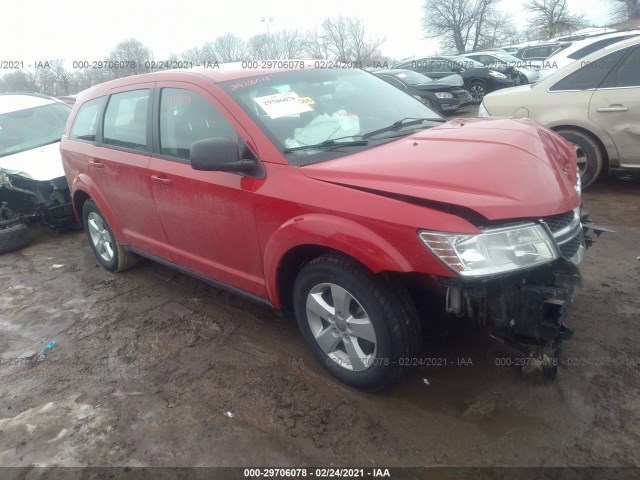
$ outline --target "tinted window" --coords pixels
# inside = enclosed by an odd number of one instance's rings
[[[104,104],[105,97],[100,98],[89,101],[83,104],[77,114],[70,132],[70,138],[81,140],[95,141],[96,134],[99,115]]]
[[[605,39],[595,42],[578,50],[571,54],[566,57],[575,60],[580,59],[584,57],[589,54],[593,53],[609,45],[623,40],[631,37],[634,35],[626,35],[628,36],[623,36]]]
[[[238,137],[233,127],[211,103],[196,93],[181,89],[166,88],[161,91],[160,120],[160,145],[162,154],[189,160],[191,144],[201,139],[225,136],[237,141]]]
[[[111,96],[105,113],[103,133],[103,143],[114,146],[139,150],[148,150],[147,120],[148,116],[149,90],[145,89],[115,94]]]
[[[558,82],[550,88],[551,91],[568,90],[582,90],[598,88],[605,77],[624,55],[627,49],[611,53],[592,62],[582,62],[582,67],[575,71]]]
[[[625,87],[640,86],[640,47],[636,47],[606,79],[601,86],[601,88],[614,88]]]

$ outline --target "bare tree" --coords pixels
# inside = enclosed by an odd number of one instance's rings
[[[538,32],[539,36],[546,38],[550,38],[569,33],[587,25],[586,18],[582,15],[571,13],[566,6],[567,0],[530,0],[524,5],[525,10],[533,14],[533,16],[530,21],[530,26]]]
[[[64,65],[64,61],[60,59],[50,61],[50,72],[53,83],[53,88],[56,95],[69,95],[71,92],[72,85],[74,78],[74,73],[67,70]]]
[[[356,62],[366,64],[379,59],[380,55],[379,47],[385,42],[387,38],[372,38],[367,36],[363,22],[359,18],[338,16],[333,18],[328,17],[323,20],[320,26],[306,34],[303,41],[306,54],[315,58],[330,58],[334,60],[346,62]]]
[[[617,21],[623,22],[631,20],[636,20],[640,19],[640,0],[608,0],[612,7],[612,15],[615,19]]]
[[[303,36],[297,31],[293,30],[282,30],[274,33],[265,33],[257,34],[251,37],[248,42],[248,58],[255,60],[273,60],[298,58],[302,56],[304,52],[304,47]]]
[[[3,86],[6,92],[39,92],[39,91],[35,75],[32,71],[16,70],[5,74],[2,78]]]
[[[305,55],[313,59],[328,59],[330,55],[327,44],[324,40],[322,30],[320,26],[316,26],[314,29],[310,30],[303,35],[302,41],[302,45]]]
[[[111,78],[118,78],[152,71],[146,62],[154,60],[150,49],[137,39],[131,38],[117,44],[107,57],[108,61],[113,63],[116,68],[111,69]]]
[[[484,24],[477,43],[476,48],[493,48],[512,43],[517,43],[517,39],[520,35],[512,19],[504,12],[496,10],[488,13],[485,20]]]
[[[458,53],[463,53],[469,50],[476,50],[482,42],[483,34],[488,22],[492,20],[495,31],[503,28],[500,22],[507,22],[508,18],[504,15],[499,15],[496,8],[501,0],[425,0],[423,5],[424,13],[422,24],[427,38],[440,38],[442,48],[449,50],[454,49]]]
[[[212,56],[208,59],[209,61],[232,62],[242,61],[247,59],[249,51],[247,43],[245,40],[233,33],[229,33],[218,37],[212,42],[211,50]]]

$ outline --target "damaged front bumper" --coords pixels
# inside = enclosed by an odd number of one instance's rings
[[[528,355],[542,360],[550,351],[554,354],[563,339],[569,338],[572,332],[565,324],[576,290],[582,283],[578,267],[584,257],[586,250],[593,242],[589,234],[592,230],[598,235],[611,230],[598,226],[588,219],[588,214],[577,209],[572,212],[539,220],[553,237],[561,257],[552,263],[521,271],[485,279],[470,279],[466,278],[440,279],[440,283],[447,287],[446,306],[447,313],[468,318],[487,329],[491,336],[518,349]]]
[[[68,185],[65,176],[45,181],[34,180],[18,174],[0,172],[0,220],[33,221],[40,222],[55,230],[63,230],[76,223],[73,211]]]

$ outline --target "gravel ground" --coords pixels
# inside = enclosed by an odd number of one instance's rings
[[[438,360],[439,365],[415,368],[390,390],[377,394],[364,393],[338,383],[320,368],[305,347],[295,325],[274,312],[148,261],[122,274],[112,274],[99,267],[82,232],[59,234],[33,229],[34,244],[0,259],[0,466],[247,466],[350,466],[640,466],[640,339],[639,320],[640,239],[639,179],[618,178],[601,182],[585,192],[585,206],[598,221],[618,231],[598,238],[583,265],[584,287],[579,291],[569,321],[577,334],[563,346],[558,380],[550,386],[524,376],[516,366],[499,366],[497,360],[514,358],[514,354],[465,323],[456,324],[447,338],[426,337],[424,355]],[[23,360],[52,340],[57,342],[44,361],[34,366]]]

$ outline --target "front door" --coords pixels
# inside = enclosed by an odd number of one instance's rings
[[[231,122],[223,115],[220,103],[208,92],[194,85],[177,82],[163,85],[158,94],[159,141],[158,152],[151,157],[149,173],[157,209],[166,237],[171,259],[175,264],[258,296],[266,297],[261,256],[253,209],[253,192],[262,184],[262,180],[233,173],[198,171],[191,168],[189,161],[190,144],[200,139],[226,136],[238,142],[239,149],[245,145]]]

